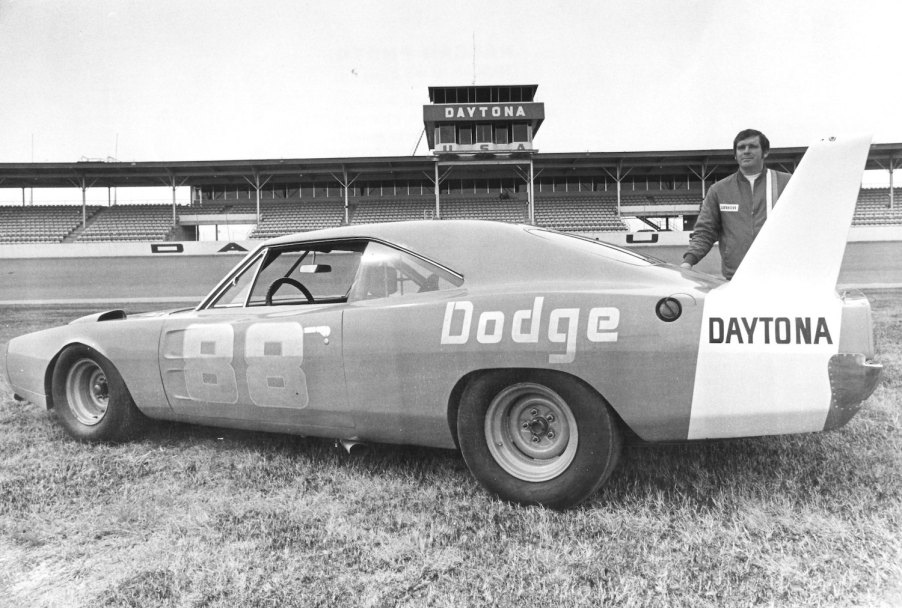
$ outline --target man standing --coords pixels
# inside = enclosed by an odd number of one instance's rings
[[[714,243],[718,241],[722,260],[722,271],[725,278],[731,279],[790,178],[790,174],[764,169],[764,160],[769,154],[770,145],[766,136],[758,130],[746,129],[737,134],[733,143],[734,154],[740,169],[736,173],[715,183],[708,192],[702,204],[687,251],[683,257],[682,267],[690,268],[699,262],[710,250]]]

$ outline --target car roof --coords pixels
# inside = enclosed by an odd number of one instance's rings
[[[549,232],[529,225],[483,220],[418,220],[412,221],[354,225],[323,229],[278,237],[265,242],[267,246],[336,239],[374,239],[390,243],[418,254],[459,273],[463,274],[471,285],[475,282],[496,285],[503,282],[532,281],[544,279],[586,279],[588,271],[605,263],[617,266],[619,271],[635,271],[638,267],[626,268],[621,264],[588,254],[577,248],[566,247],[556,240],[538,238],[533,232]]]

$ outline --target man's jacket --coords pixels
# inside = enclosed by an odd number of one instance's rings
[[[688,250],[682,258],[694,266],[709,252],[714,243],[719,241],[723,274],[728,280],[732,277],[767,218],[766,170],[755,180],[753,192],[749,182],[739,171],[728,177],[715,183],[709,190],[704,200],[691,237]],[[790,178],[790,174],[772,171],[772,178],[776,192],[773,201],[774,205]]]

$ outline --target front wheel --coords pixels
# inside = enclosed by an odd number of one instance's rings
[[[539,504],[553,508],[568,508],[584,500],[607,480],[619,460],[622,441],[617,421],[607,404],[590,388],[572,378],[544,371],[532,371],[527,373],[495,372],[484,375],[469,384],[463,393],[458,418],[458,439],[465,462],[482,485],[500,498],[524,504]]]
[[[140,430],[146,420],[134,403],[121,376],[111,362],[92,348],[81,345],[74,345],[67,348],[60,354],[52,375],[52,393],[54,410],[58,419],[66,431],[77,439],[85,441],[118,441],[130,438]]]

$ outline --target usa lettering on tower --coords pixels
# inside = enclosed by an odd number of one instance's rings
[[[826,319],[822,317],[815,318],[809,317],[732,317],[724,318],[712,316],[709,320],[709,344],[796,344],[803,345],[834,344]]]

